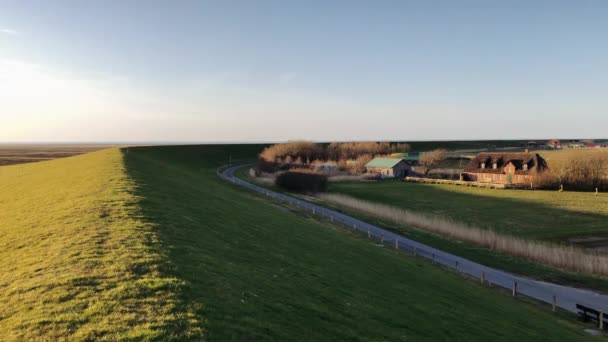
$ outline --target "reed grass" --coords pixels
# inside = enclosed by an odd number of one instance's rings
[[[339,194],[319,194],[318,197],[327,202],[365,213],[400,224],[408,225],[421,229],[482,246],[493,250],[524,258],[537,263],[567,270],[605,276],[608,275],[608,257],[597,253],[586,251],[580,248],[530,240],[496,232],[491,229],[484,229],[455,221],[445,217],[417,213],[388,205],[375,203]]]

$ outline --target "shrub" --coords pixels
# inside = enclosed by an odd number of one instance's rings
[[[322,192],[326,190],[327,186],[327,176],[315,173],[305,170],[297,170],[295,171],[288,171],[277,176],[275,183],[278,186],[290,191],[303,192]]]

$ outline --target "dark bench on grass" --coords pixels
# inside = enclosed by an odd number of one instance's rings
[[[580,304],[575,304],[579,315],[583,321],[587,321],[591,320],[598,323],[599,329],[603,329],[604,325],[608,323],[608,318],[604,313],[592,308],[584,306]]]

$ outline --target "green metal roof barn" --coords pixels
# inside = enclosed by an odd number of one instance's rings
[[[370,168],[391,168],[404,159],[402,158],[375,158],[368,162],[365,166],[365,167]]]
[[[368,162],[365,166],[368,173],[378,174],[383,177],[405,177],[412,168],[410,164],[402,158],[375,158]]]

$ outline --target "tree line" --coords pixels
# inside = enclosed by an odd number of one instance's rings
[[[593,191],[596,189],[599,191],[608,191],[608,154],[603,154],[599,155],[595,155],[584,158],[571,158],[551,167],[548,172],[542,175],[539,180],[541,188],[554,189],[558,187],[569,190],[574,190]]]
[[[282,167],[305,167],[317,164],[330,162],[335,164],[338,169],[345,170],[350,170],[354,172],[361,172],[365,164],[375,157],[379,156],[388,155],[398,152],[406,152],[410,151],[410,145],[406,143],[372,142],[338,142],[327,144],[323,144],[305,141],[289,141],[291,142],[273,145],[266,148],[260,153],[259,158],[258,168],[265,172],[271,172]]]

